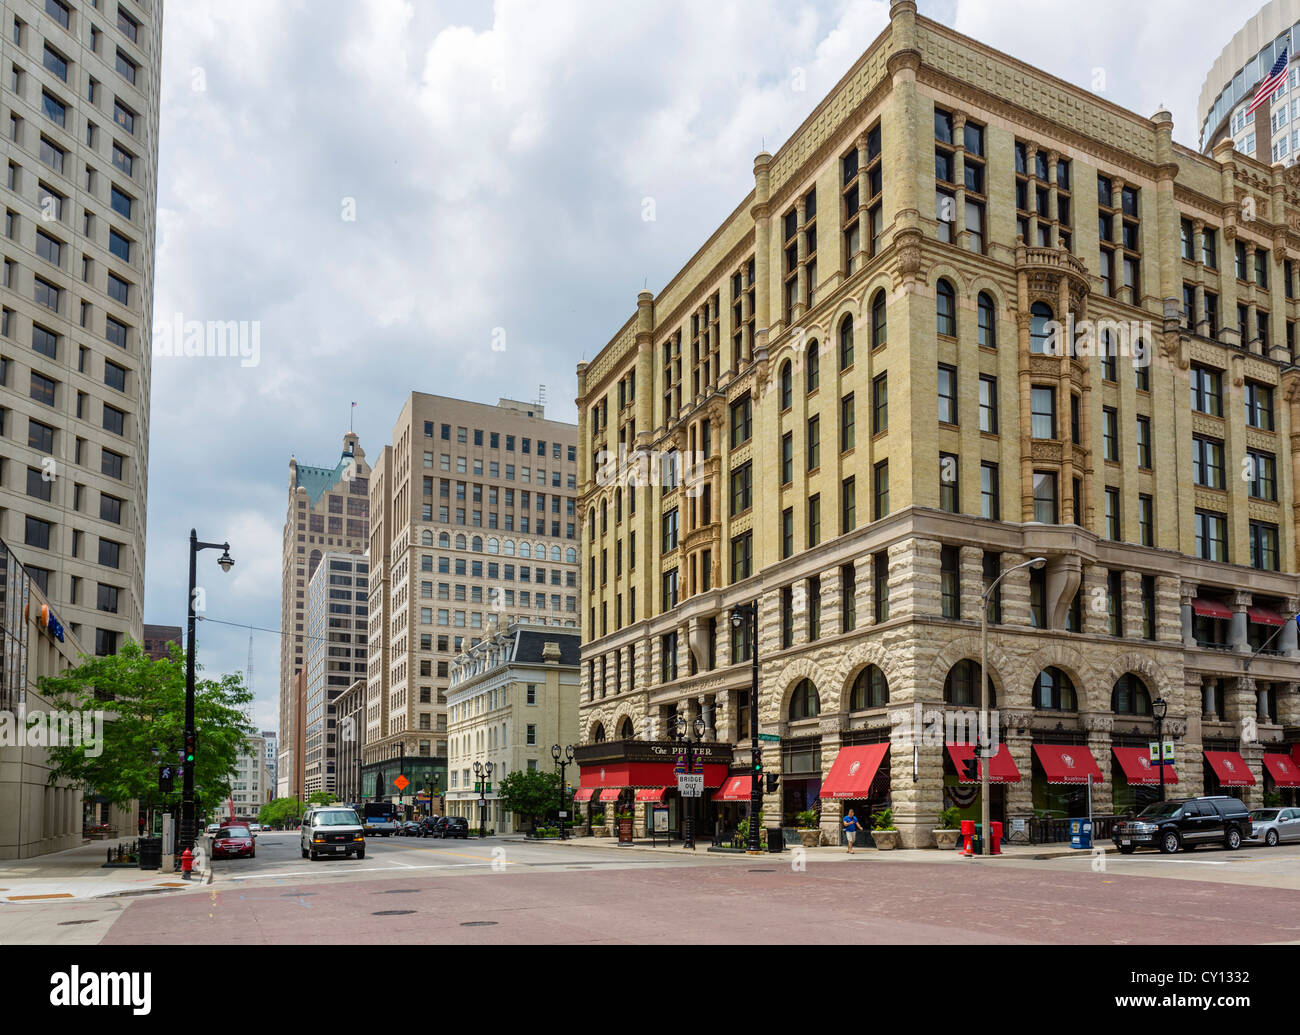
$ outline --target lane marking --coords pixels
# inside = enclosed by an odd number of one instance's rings
[[[76,897],[70,893],[52,893],[50,894],[24,895],[13,895],[7,896],[7,901],[27,901],[57,899],[68,899]]]
[[[294,877],[317,875],[322,875],[322,870],[312,870],[289,872],[274,872],[246,875],[227,878],[232,881],[238,881],[273,877],[279,879]],[[473,863],[415,864],[403,867],[409,869],[453,868],[469,868],[475,866],[490,865],[490,862]],[[338,872],[350,874],[372,872],[377,873],[390,872],[395,867],[368,867],[364,868],[353,868]]]

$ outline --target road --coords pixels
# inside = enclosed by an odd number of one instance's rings
[[[0,909],[0,942],[120,945],[158,943],[161,932],[183,944],[414,943],[501,944],[808,943],[989,944],[1300,943],[1300,846],[1161,855],[1105,856],[1103,870],[1087,852],[1062,859],[963,860],[955,853],[914,852],[814,855],[799,869],[793,852],[780,857],[717,856],[501,840],[370,839],[365,860],[302,860],[296,834],[265,833],[254,860],[216,861],[214,885],[167,895]]]

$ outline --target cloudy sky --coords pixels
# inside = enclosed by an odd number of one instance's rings
[[[631,314],[640,288],[660,289],[751,188],[753,155],[778,148],[887,24],[888,0],[231,0],[169,0],[165,24],[155,320],[259,321],[258,364],[216,358],[154,359],[146,605],[146,622],[183,625],[187,530],[209,540],[229,539],[237,567],[224,577],[208,553],[199,565],[210,619],[277,630],[288,460],[333,466],[355,401],[356,429],[372,460],[386,441],[407,392],[421,390],[494,403],[501,395],[533,400],[545,384],[550,417],[576,421],[574,365],[593,356]],[[1175,114],[1175,138],[1195,147],[1195,103],[1210,63],[1256,5],[1206,0],[919,0],[920,12],[1088,89],[1101,82],[1105,97],[1147,116],[1164,104]],[[277,727],[279,642],[275,632],[254,632],[256,722]],[[213,673],[245,668],[249,630],[201,624],[199,660]],[[646,198],[654,199],[654,221],[642,220]],[[504,332],[504,351],[491,347],[497,328]]]

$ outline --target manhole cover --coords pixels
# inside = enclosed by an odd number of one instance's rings
[[[70,926],[94,923],[96,921],[89,919],[82,920],[77,920],[61,922],[57,926]]]
[[[771,873],[776,871],[774,869],[751,869],[747,872],[756,873]]]
[[[386,910],[384,911],[373,912],[372,915],[379,916],[389,916],[414,914],[416,910]]]
[[[497,922],[487,921],[475,921],[473,922],[464,922],[460,924],[460,926],[467,927],[475,927],[498,926]]]

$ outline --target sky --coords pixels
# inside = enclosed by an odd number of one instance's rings
[[[236,357],[154,357],[144,621],[184,625],[187,532],[230,545],[236,567],[222,575],[213,552],[200,554],[199,581],[207,596],[197,656],[209,675],[246,669],[252,625],[256,724],[277,729],[281,550],[289,461],[333,467],[351,420],[372,463],[388,440],[404,399],[413,389],[492,403],[502,396],[535,401],[544,385],[548,417],[575,422],[576,364],[595,355],[633,313],[638,290],[660,290],[753,187],[753,156],[780,146],[888,24],[888,0],[356,0],[170,0],[165,10],[154,324],[247,322],[244,354]],[[919,0],[920,13],[1148,117],[1164,106],[1174,113],[1176,141],[1196,147],[1196,100],[1211,63],[1256,7],[1205,0]]]

